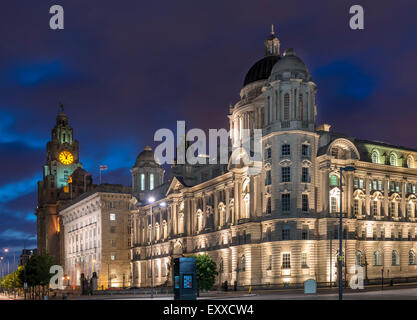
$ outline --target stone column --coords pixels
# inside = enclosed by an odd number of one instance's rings
[[[214,206],[213,210],[214,218],[214,222],[213,231],[217,230],[219,226],[219,220],[218,203],[218,194],[217,190],[214,190],[213,193],[213,198],[214,202],[213,206]]]
[[[187,195],[184,199],[184,233],[188,236],[192,235],[191,234],[191,223],[192,225],[191,215],[190,200]]]
[[[240,206],[241,190],[240,177],[238,177],[235,173],[234,190],[234,224],[237,224],[240,216]]]
[[[388,216],[389,210],[389,203],[388,198],[389,192],[388,181],[387,176],[383,181],[383,186],[384,198],[383,202],[384,210],[384,216]]]
[[[353,195],[353,175],[352,173],[348,173],[347,178],[346,188],[345,195],[346,195],[345,200],[345,208],[347,215],[347,217],[351,217],[352,216],[352,212],[351,207],[352,209]]]
[[[230,222],[230,206],[229,201],[230,203],[230,196],[229,194],[230,190],[226,185],[225,190],[225,206],[226,214],[225,212],[226,220],[227,221],[223,221],[223,225],[225,225]]]
[[[256,217],[256,213],[255,210],[256,206],[255,193],[255,188],[254,177],[252,176],[251,175],[249,184],[250,190],[250,198],[249,218],[252,219]]]
[[[406,215],[406,198],[405,200],[406,194],[406,181],[402,180],[404,181],[399,182],[401,183],[401,217],[405,217]]]
[[[173,235],[179,234],[178,233],[178,220],[176,208],[176,202],[173,202],[171,205],[172,219],[172,223]]]
[[[365,205],[366,215],[370,215],[370,191],[369,184],[371,180],[368,175],[365,179]]]

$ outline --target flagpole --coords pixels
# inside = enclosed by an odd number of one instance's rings
[[[100,173],[100,186],[101,184],[101,170],[102,172],[101,168],[99,169]]]

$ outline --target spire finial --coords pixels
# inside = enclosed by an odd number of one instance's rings
[[[63,114],[64,110],[64,106],[62,102],[61,101],[59,105],[60,107],[60,112],[62,112]]]
[[[275,25],[271,24],[271,34],[274,35],[274,26]]]

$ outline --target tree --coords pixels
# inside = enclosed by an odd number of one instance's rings
[[[195,256],[195,255],[190,256],[196,258],[196,263],[197,283],[198,289],[203,290],[210,290],[213,286],[215,282],[215,277],[218,273],[217,270],[216,263],[207,253],[202,255]]]
[[[35,255],[30,258],[25,266],[26,272],[26,281],[29,287],[38,286],[36,285],[45,286],[49,285],[50,277],[51,279],[50,269],[53,264],[53,256],[46,254],[42,254],[40,255]],[[19,277],[21,282],[24,283],[24,268],[19,272]]]

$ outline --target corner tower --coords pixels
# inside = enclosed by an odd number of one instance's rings
[[[38,182],[38,203],[36,212],[37,218],[37,244],[40,253],[48,253],[53,256],[58,264],[61,258],[60,237],[61,228],[58,214],[59,206],[75,197],[78,192],[73,192],[72,186],[68,183],[71,176],[76,169],[83,167],[79,160],[79,154],[78,141],[74,139],[72,127],[68,124],[68,118],[64,111],[62,103],[59,112],[56,118],[56,123],[51,133],[51,140],[47,143],[46,150],[46,162],[43,168],[43,179]],[[91,186],[91,178],[85,183]],[[87,190],[80,190],[81,193]]]

